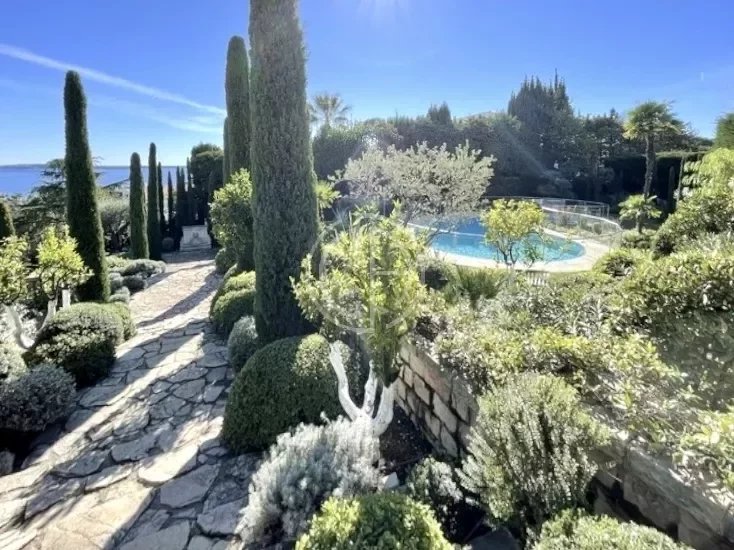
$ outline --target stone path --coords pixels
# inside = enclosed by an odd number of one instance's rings
[[[246,499],[247,487],[259,456],[251,455],[231,456],[219,441],[227,393],[233,374],[226,361],[226,345],[213,334],[207,319],[210,300],[220,280],[215,274],[210,254],[172,256],[166,273],[152,279],[150,288],[133,296],[131,307],[138,326],[138,335],[118,349],[118,358],[109,377],[96,386],[78,393],[78,405],[64,425],[50,429],[39,437],[21,472],[0,478],[0,548],[4,550],[28,549],[81,550],[102,548],[176,550],[219,550],[243,546],[233,533]]]

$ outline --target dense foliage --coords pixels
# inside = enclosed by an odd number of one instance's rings
[[[728,113],[721,116],[717,121],[714,142],[714,146],[723,148],[734,149],[734,113]]]
[[[238,269],[249,270],[254,269],[253,252],[253,236],[252,185],[249,174],[246,170],[242,169],[232,174],[231,178],[222,188],[215,191],[210,208],[210,213],[213,231],[218,242],[236,256]]]
[[[13,345],[8,343],[0,342],[0,383],[8,379],[15,378],[21,374],[26,370],[26,366],[21,354],[20,350]]]
[[[223,275],[232,267],[236,267],[237,257],[235,252],[227,248],[220,248],[215,255],[215,269],[218,274]]]
[[[156,145],[151,143],[149,148],[148,169],[147,194],[147,233],[150,260],[161,260],[161,221],[159,218],[158,193]]]
[[[296,550],[331,550],[337,548],[348,548],[356,550],[388,550],[396,548],[406,548],[426,550],[449,550],[453,547],[443,536],[440,526],[427,506],[416,502],[406,496],[394,493],[381,493],[349,499],[332,498],[325,503],[321,511],[315,518],[309,531],[299,539],[296,546]]]
[[[145,198],[140,157],[137,152],[131,155],[130,168],[130,212],[131,224],[130,237],[131,241],[129,253],[131,258],[149,258],[149,253],[146,214]]]
[[[544,525],[539,540],[532,546],[532,550],[597,550],[601,548],[619,550],[682,550],[687,547],[674,541],[664,534],[651,528],[631,523],[621,523],[616,519],[606,516],[595,517],[572,511],[566,511]]]
[[[229,182],[231,175],[242,170],[250,170],[250,136],[249,83],[249,72],[247,51],[244,39],[239,36],[233,36],[228,43],[225,87],[227,112],[227,123],[226,127],[227,137],[226,145],[227,163],[227,170],[224,175],[224,183]]]
[[[79,74],[70,70],[66,76],[64,99],[66,126],[66,151],[65,164],[66,186],[66,211],[70,234],[77,242],[79,254],[92,275],[78,290],[80,298],[84,300],[105,301],[109,298],[108,272],[105,255],[103,233],[97,201],[97,186],[88,141],[86,115],[86,99]]]
[[[15,231],[12,214],[6,201],[0,199],[0,241],[8,237],[15,235]]]
[[[564,509],[584,503],[587,485],[596,471],[596,466],[588,454],[605,443],[605,433],[600,425],[580,409],[580,402],[573,389],[555,377],[542,375],[526,375],[516,378],[503,387],[492,390],[480,400],[480,413],[469,435],[468,458],[464,461],[461,481],[469,491],[477,495],[488,514],[489,519],[494,525],[508,523],[516,528],[537,529],[547,519]]]
[[[210,315],[212,315],[217,302],[220,297],[231,292],[243,290],[249,290],[254,292],[256,276],[254,271],[245,272],[241,272],[234,267],[234,271],[228,271],[228,276],[226,276],[217,290],[212,300],[210,307]]]
[[[252,126],[251,171],[253,183],[254,255],[257,278],[256,314],[258,336],[265,342],[306,332],[308,327],[293,294],[291,280],[299,278],[301,262],[316,242],[318,223],[308,107],[306,98],[305,51],[295,0],[252,0],[250,8],[250,37],[252,64],[250,105]]]
[[[329,362],[329,344],[322,336],[312,335],[304,337],[292,337],[273,342],[259,349],[247,362],[237,375],[227,402],[224,418],[223,438],[229,447],[238,452],[264,449],[275,441],[277,436],[300,423],[319,423],[324,412],[328,418],[336,418],[342,411],[337,396],[337,381]]]
[[[257,350],[259,346],[254,318],[250,315],[242,317],[235,323],[229,336],[227,344],[229,365],[233,368],[235,372],[239,372],[249,359]]]
[[[37,266],[35,272],[38,279],[38,286],[46,299],[55,303],[61,298],[62,290],[67,289],[71,290],[83,283],[92,275],[86,267],[77,251],[77,242],[69,236],[66,226],[59,227],[49,227],[44,232],[36,252],[37,258]]]
[[[466,506],[456,471],[450,464],[429,457],[422,461],[413,468],[406,482],[407,495],[416,501],[428,505],[434,512],[444,531],[452,539],[458,534],[462,515],[466,513]]]
[[[254,288],[242,288],[244,289],[234,290],[222,294],[213,305],[211,315],[215,330],[220,334],[228,336],[237,321],[245,315],[253,315],[255,295]]]
[[[545,214],[537,203],[530,201],[501,199],[493,202],[489,210],[482,215],[481,219],[485,229],[485,241],[497,250],[497,260],[502,262],[509,267],[513,267],[519,261],[529,266],[538,261],[543,259],[543,245],[545,241],[545,234],[543,228]]]
[[[373,491],[377,488],[380,476],[376,464],[379,458],[379,444],[366,423],[354,423],[341,419],[323,426],[301,425],[293,433],[287,432],[279,436],[252,478],[247,508],[244,513],[247,523],[248,533],[254,541],[259,541],[266,531],[281,533],[285,539],[294,539],[306,531],[312,517],[326,500],[333,496],[345,498]]]
[[[646,197],[643,195],[632,195],[619,205],[620,209],[619,216],[620,220],[633,220],[638,233],[642,234],[643,225],[647,220],[659,218],[663,213],[655,206],[656,196]]]

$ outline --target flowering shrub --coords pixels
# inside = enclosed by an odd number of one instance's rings
[[[376,490],[380,476],[376,466],[379,457],[379,445],[366,422],[354,423],[341,419],[323,426],[301,425],[292,433],[283,433],[270,449],[251,482],[248,503],[244,516],[247,521],[248,535],[258,541],[266,531],[282,532],[287,539],[295,538],[306,530],[312,516],[330,496],[347,497]]]

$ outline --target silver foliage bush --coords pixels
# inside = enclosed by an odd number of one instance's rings
[[[379,445],[367,422],[351,422],[342,418],[324,426],[300,425],[294,432],[280,435],[253,477],[249,490],[249,501],[240,527],[243,537],[252,540],[259,540],[264,533],[281,531],[286,539],[293,539],[306,530],[313,515],[329,497],[348,497],[375,490],[378,486],[379,472],[376,467],[379,456]]]
[[[29,370],[20,376],[6,381],[0,384],[0,429],[4,429],[28,432],[43,430],[48,425],[66,416],[73,406],[75,397],[75,386],[73,377],[62,369],[49,365],[40,365]]]

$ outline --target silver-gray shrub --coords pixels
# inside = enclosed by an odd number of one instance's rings
[[[308,528],[310,519],[319,509],[322,503],[330,497],[346,497],[376,490],[379,480],[379,472],[376,466],[379,456],[379,445],[367,422],[351,422],[342,418],[323,426],[301,425],[293,432],[280,435],[253,476],[249,491],[249,500],[240,528],[243,537],[252,541],[259,540],[266,532],[275,533],[281,530],[285,539],[294,539]]]

